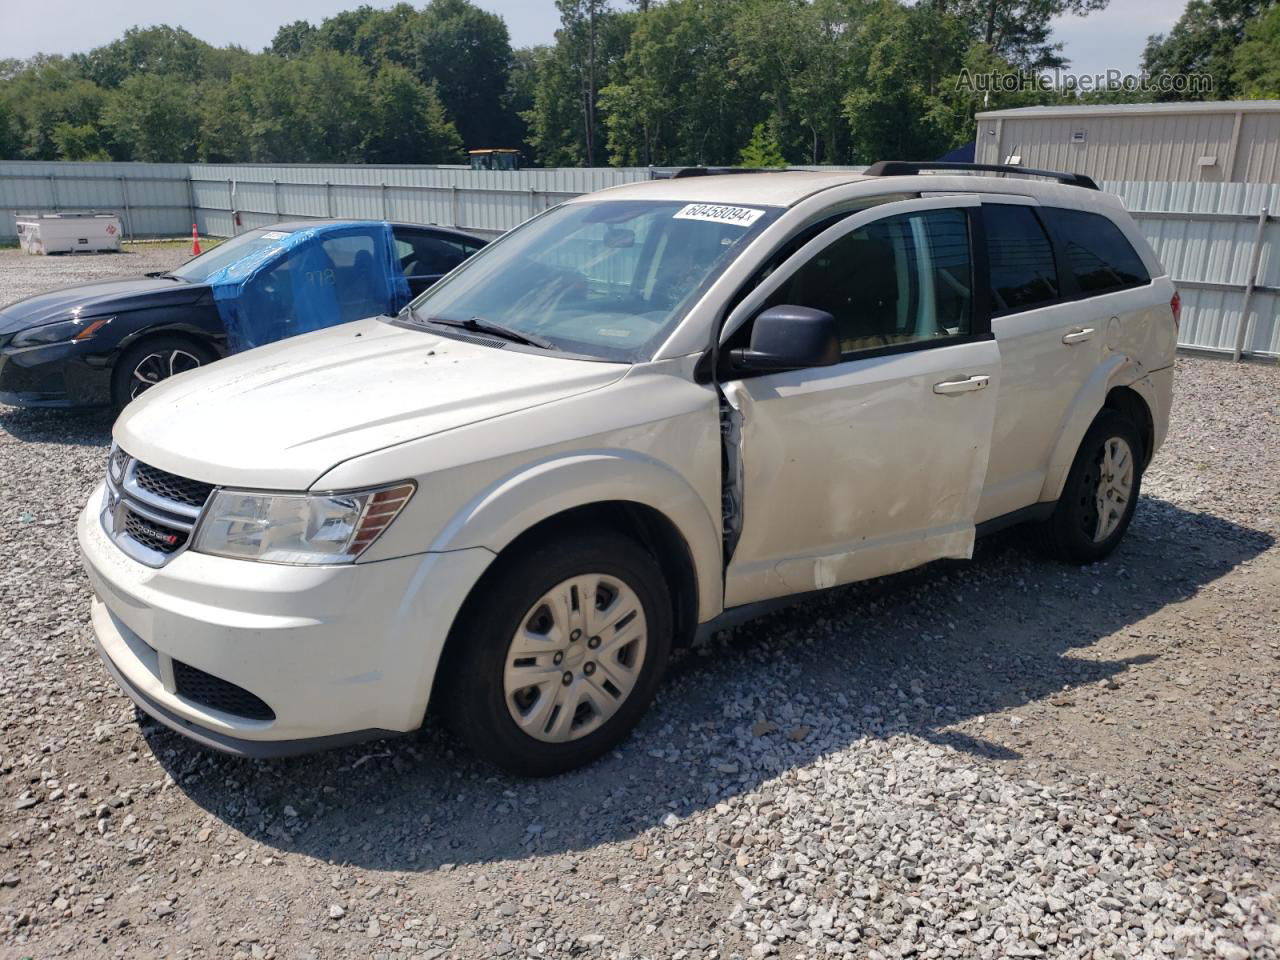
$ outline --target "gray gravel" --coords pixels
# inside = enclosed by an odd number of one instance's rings
[[[951,564],[842,590],[739,629],[678,660],[638,735],[593,768],[541,783],[508,779],[463,755],[438,731],[297,760],[253,763],[204,753],[135,714],[93,654],[73,536],[74,515],[102,471],[109,424],[100,417],[0,409],[0,713],[0,956],[9,957],[634,957],[657,958],[982,957],[1276,957],[1280,934],[1280,624],[1280,368],[1179,360],[1176,419],[1125,544],[1108,563],[1077,570],[1041,560],[1015,532],[983,543],[973,564]],[[126,257],[53,262],[0,252],[0,299],[71,280],[77,271],[163,269],[173,250]]]

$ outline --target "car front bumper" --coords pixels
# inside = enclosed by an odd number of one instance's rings
[[[108,405],[110,401],[112,371],[109,357],[88,354],[86,344],[62,343],[31,349],[0,348],[0,403],[30,407],[75,407]]]
[[[78,533],[84,565],[93,588],[92,619],[98,648],[113,676],[141,709],[163,724],[213,748],[250,757],[295,754],[416,729],[423,720],[440,652],[462,601],[494,556],[483,548],[421,555],[355,565],[302,567],[233,560],[184,551],[158,569],[129,559],[108,537],[101,524],[102,488],[97,488],[78,520]],[[183,678],[195,675],[234,687],[266,704],[272,716],[253,718],[234,713]]]

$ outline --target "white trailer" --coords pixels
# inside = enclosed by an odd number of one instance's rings
[[[27,254],[44,254],[86,252],[121,252],[121,224],[117,214],[79,213],[38,214],[33,216],[17,216],[16,223],[19,245]]]

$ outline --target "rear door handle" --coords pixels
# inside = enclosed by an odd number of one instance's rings
[[[990,379],[989,375],[976,375],[963,380],[941,382],[934,385],[933,392],[942,395],[957,394],[985,389],[989,384]]]
[[[1063,336],[1062,341],[1064,344],[1071,345],[1084,342],[1090,339],[1094,333],[1094,328],[1080,328],[1071,331]]]

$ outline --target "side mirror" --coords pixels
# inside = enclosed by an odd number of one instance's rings
[[[731,365],[736,371],[773,372],[838,364],[842,356],[834,317],[828,312],[802,306],[780,305],[767,308],[757,315],[754,321],[749,348],[738,348],[730,352]]]

